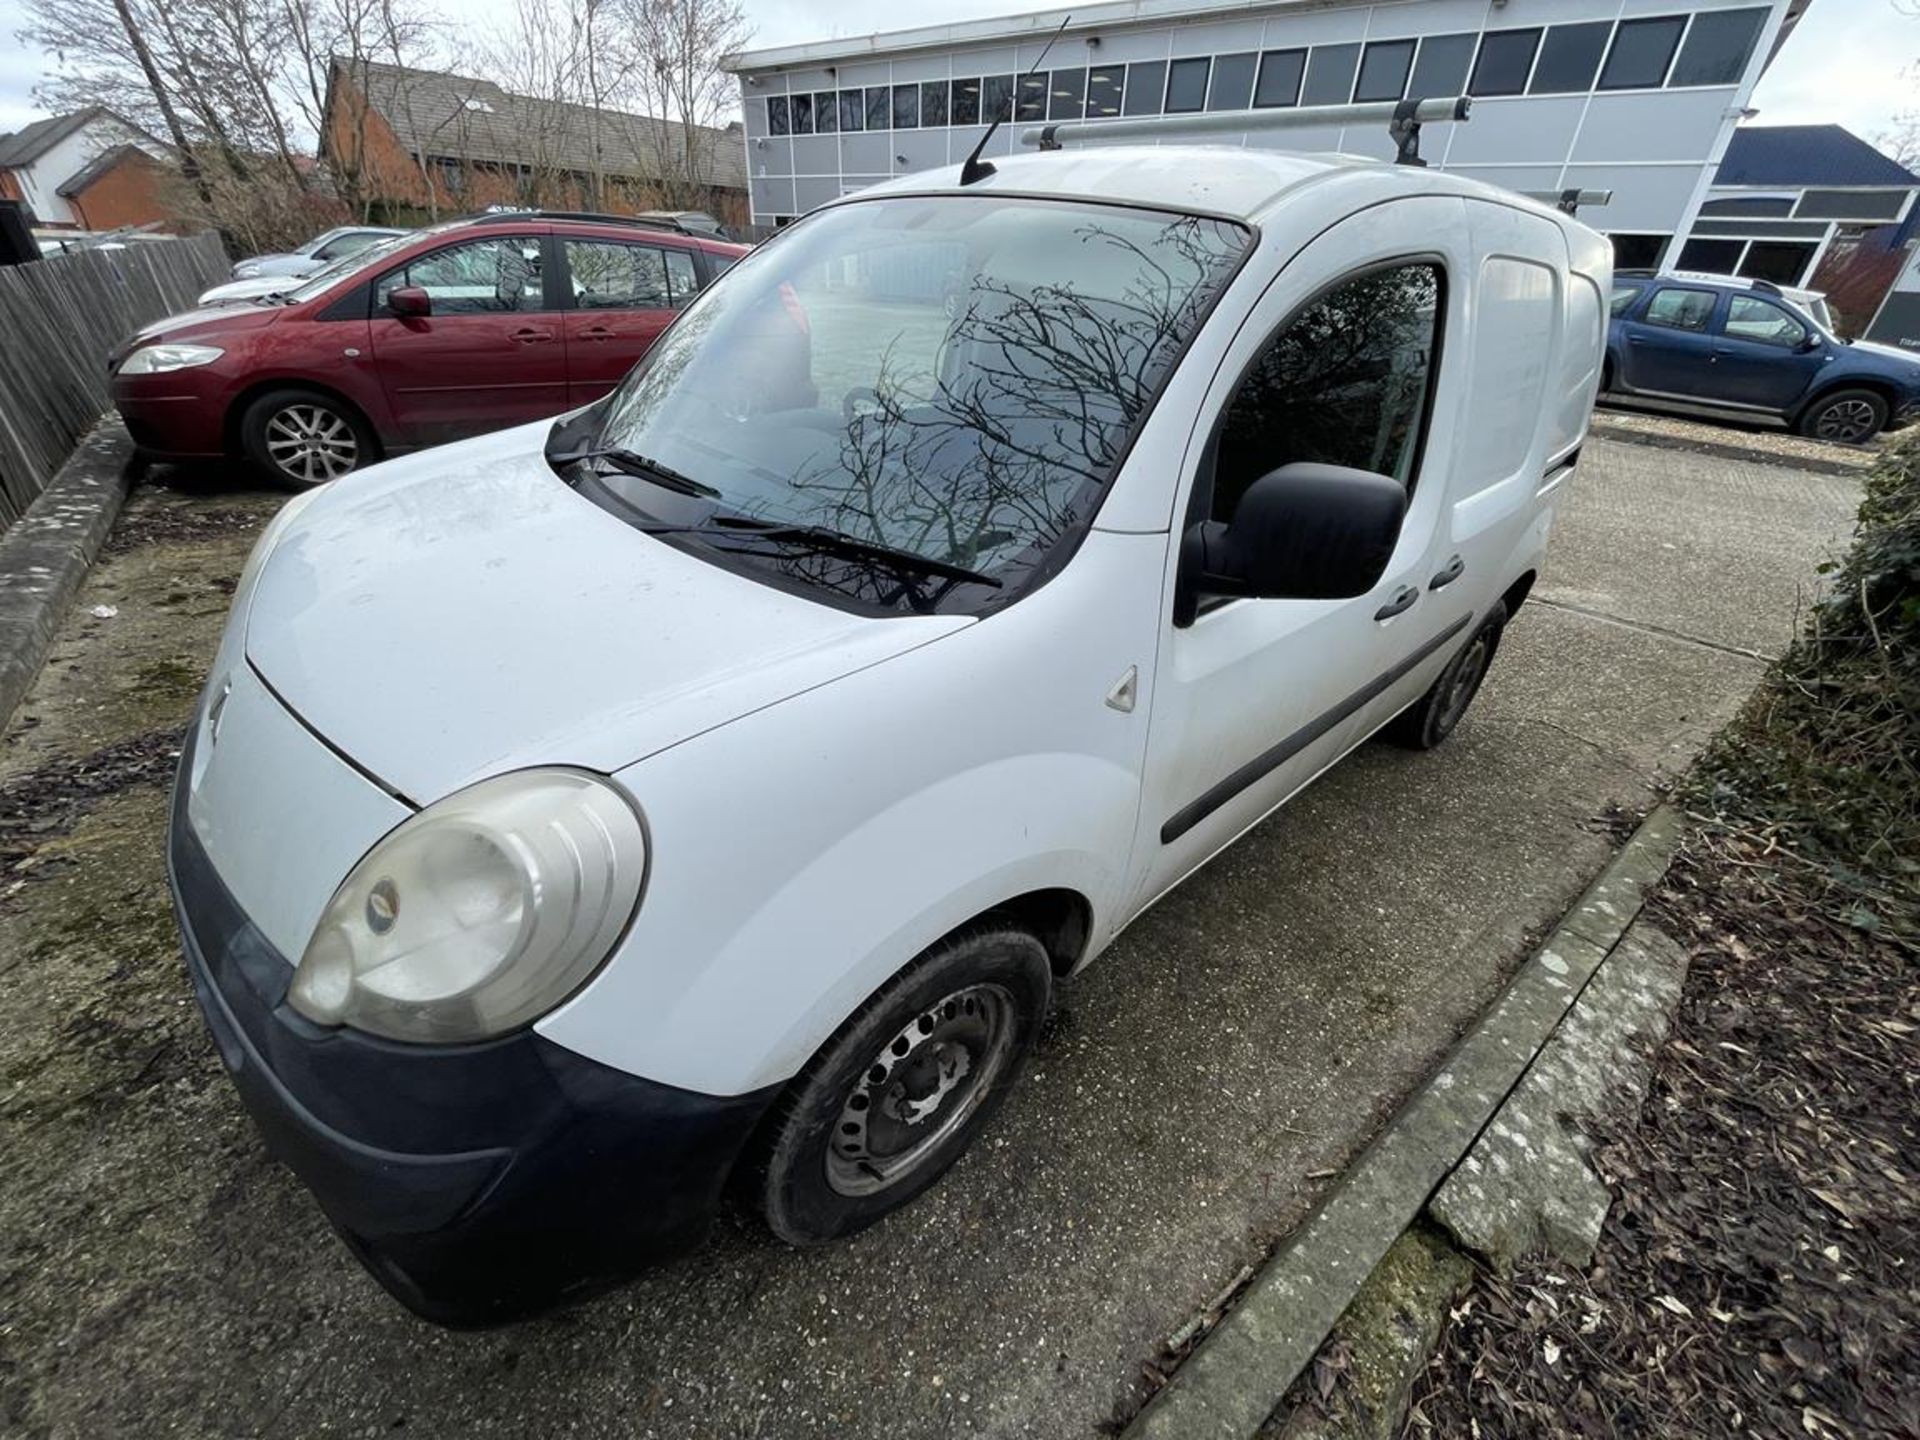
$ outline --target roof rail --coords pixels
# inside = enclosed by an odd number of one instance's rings
[[[1467,121],[1472,102],[1468,95],[1453,97],[1221,112],[1185,113],[1150,117],[1110,118],[1060,122],[1028,128],[1021,133],[1020,142],[1046,151],[1061,149],[1063,139],[1153,137],[1168,132],[1242,132],[1252,129],[1297,128],[1384,122],[1397,147],[1396,164],[1425,165],[1419,154],[1419,134],[1423,121]]]
[[[532,220],[560,220],[631,226],[690,235],[696,233],[678,221],[663,217],[643,217],[601,213],[531,209],[494,211],[468,217],[464,223],[475,225],[517,223]]]
[[[1589,189],[1569,188],[1556,191],[1521,191],[1526,197],[1554,207],[1569,216],[1575,216],[1581,206],[1604,206],[1610,204],[1613,193],[1611,189]]]

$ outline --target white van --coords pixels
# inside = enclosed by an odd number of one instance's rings
[[[1031,1051],[1055,984],[1102,952],[1139,913],[1375,731],[1426,748],[1456,727],[1544,556],[1558,492],[1573,473],[1599,379],[1609,246],[1582,224],[1514,195],[1426,168],[1238,149],[1164,146],[1025,155],[966,186],[952,170],[900,179],[808,214],[702,294],[615,393],[584,411],[374,467],[290,502],[251,556],[182,761],[169,850],[189,965],[212,1031],[256,1120],[361,1257],[408,1306],[445,1323],[497,1322],[581,1294],[698,1239],[729,1181],[792,1243],[823,1242],[865,1227],[931,1185],[990,1120]]]

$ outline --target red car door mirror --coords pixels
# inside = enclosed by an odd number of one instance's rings
[[[431,297],[425,289],[415,286],[394,288],[387,296],[387,306],[394,315],[404,318],[425,318],[432,314]]]

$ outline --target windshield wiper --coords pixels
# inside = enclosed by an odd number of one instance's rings
[[[715,499],[724,498],[720,490],[683,474],[653,459],[621,447],[606,447],[550,456],[550,462],[559,465],[603,461],[619,472],[647,480],[665,489],[688,496]]]
[[[939,577],[1003,588],[1003,582],[985,573],[882,542],[862,539],[819,525],[768,520],[746,515],[719,514],[700,525],[639,525],[639,529],[650,535],[683,534],[714,536],[715,531],[734,532],[742,538],[763,538],[778,541],[797,541],[816,550],[879,561]]]

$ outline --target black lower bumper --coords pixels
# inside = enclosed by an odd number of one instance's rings
[[[457,1327],[505,1323],[596,1293],[703,1239],[731,1168],[774,1092],[719,1098],[653,1083],[582,1057],[529,1031],[466,1047],[409,1045],[310,1024],[283,1003],[292,968],[240,911],[187,822],[184,784],[177,783],[170,829],[170,877],[192,985],[226,1066],[270,1150],[298,1174],[357,1256],[397,1298],[426,1319]]]

